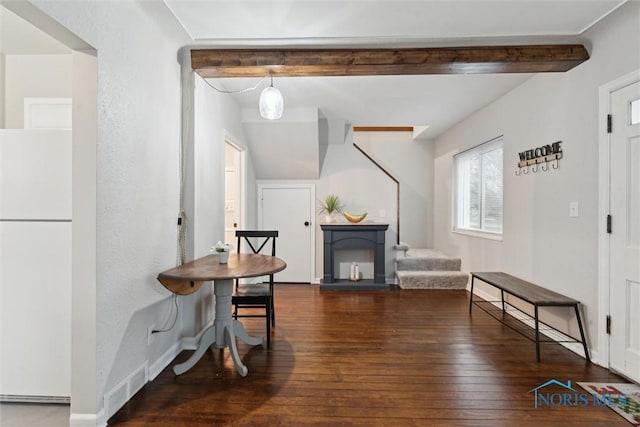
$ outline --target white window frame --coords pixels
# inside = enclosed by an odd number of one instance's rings
[[[452,168],[453,174],[452,199],[453,203],[452,232],[471,236],[484,238],[501,241],[504,229],[504,150],[503,137],[502,135],[493,139],[454,155]],[[461,196],[459,193],[458,172],[458,159],[462,159],[470,157],[474,155],[480,155],[497,149],[502,149],[503,155],[503,227],[501,232],[497,232],[473,228],[468,228],[460,226],[461,220],[461,210],[460,212]]]

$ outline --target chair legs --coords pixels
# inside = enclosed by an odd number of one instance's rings
[[[274,287],[274,273],[262,276],[262,287],[257,287],[249,290],[253,292],[242,293],[238,292],[238,280],[235,281],[236,287],[233,302],[238,302],[238,305],[234,304],[234,309],[232,315],[234,319],[245,317],[264,317],[266,325],[266,348],[269,349],[271,345],[271,329],[275,326]],[[241,245],[246,245],[245,249],[250,248],[254,254],[262,253],[266,254],[270,246],[271,256],[276,257],[276,239],[278,236],[278,230],[236,230],[235,234],[237,239],[237,252],[241,254]],[[240,311],[246,309],[260,309],[260,314],[241,314]],[[268,291],[262,288],[268,283]],[[265,281],[268,275],[269,282]]]
[[[272,296],[270,306],[271,304],[271,323],[275,328],[275,312],[274,299]]]
[[[268,304],[266,308],[267,313],[266,318],[266,333],[267,349],[270,349],[271,343],[271,324],[270,319],[272,316],[272,309],[271,305],[273,304]]]
[[[270,348],[271,338],[271,328],[275,326],[275,308],[273,295],[263,307],[265,308],[266,331],[267,347],[268,350]],[[239,307],[238,303],[233,302],[233,307],[232,318],[237,320],[240,317],[263,317],[258,315],[243,315],[239,314]],[[250,304],[244,305],[240,304],[242,309],[251,308],[257,308],[257,303],[255,307]]]

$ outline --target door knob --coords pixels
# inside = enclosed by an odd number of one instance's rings
[[[309,221],[305,221],[304,224],[307,228],[310,224],[310,222]]]

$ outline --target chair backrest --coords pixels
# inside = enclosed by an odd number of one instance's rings
[[[278,230],[237,230],[235,234],[237,238],[237,251],[239,254],[243,239],[245,241],[253,253],[257,254],[261,252],[264,247],[271,241],[271,255],[276,256],[276,239],[278,236]]]

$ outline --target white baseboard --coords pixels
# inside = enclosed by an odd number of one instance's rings
[[[186,337],[188,338],[183,338],[180,343],[180,350],[178,353],[183,350],[195,350],[197,349],[198,339],[197,337]]]
[[[145,361],[142,365],[131,373],[124,379],[110,390],[104,396],[104,408],[101,412],[104,418],[99,425],[106,425],[106,421],[112,416],[138,392],[146,383],[155,379],[175,358],[179,354],[184,350],[195,350],[202,335],[213,323],[209,323],[199,331],[195,337],[184,338],[174,344],[154,362],[149,367],[149,362]],[[78,414],[78,421],[84,420],[84,416],[91,416],[94,421],[101,420],[94,415],[88,414]],[[84,426],[84,424],[78,424],[78,427]],[[98,425],[94,423],[90,426]]]
[[[77,414],[71,413],[69,420],[69,427],[106,427],[106,421],[100,419],[103,418],[103,411],[97,414]]]
[[[149,367],[149,381],[153,381],[175,358],[182,350],[186,349],[183,343],[184,343],[185,339],[183,339],[172,346],[161,356]]]
[[[559,342],[557,343],[582,357],[585,358],[583,347],[581,343],[567,342]],[[473,294],[487,301],[491,302],[497,307],[501,309],[500,302],[495,302],[496,297],[487,293],[484,291],[476,288]],[[533,318],[525,313],[521,312],[525,318],[524,324],[535,330],[535,322]],[[590,357],[592,362],[598,364],[597,352],[594,352],[590,347],[589,350]],[[541,334],[553,339],[554,337],[544,331],[540,331]],[[468,289],[470,292],[470,287]]]
[[[387,277],[385,280],[386,284],[391,285],[397,285],[397,278],[392,278]],[[310,283],[313,284],[321,284],[321,278],[316,278]]]
[[[134,396],[149,380],[149,368],[148,361],[146,361],[137,368],[104,395],[104,401],[103,410],[105,414],[105,419],[107,420],[112,416]]]
[[[495,300],[496,296],[491,295],[480,289],[476,288],[474,291],[474,295],[478,296],[486,301],[491,301]],[[467,289],[470,293],[470,285],[468,285]]]

